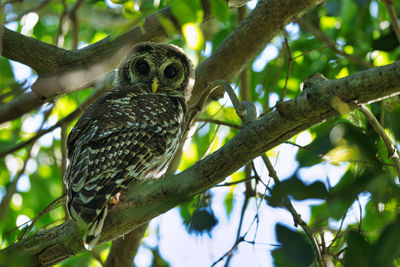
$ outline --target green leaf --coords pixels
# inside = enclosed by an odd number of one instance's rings
[[[367,240],[357,231],[352,230],[348,233],[347,242],[347,246],[346,251],[344,257],[344,266],[361,267],[368,266],[369,261],[368,258],[371,251],[371,247]],[[383,266],[379,264],[378,266]]]
[[[190,220],[188,229],[189,233],[193,233],[198,234],[208,233],[210,235],[212,229],[218,224],[218,220],[215,216],[213,212],[210,208],[199,208],[193,212],[192,216]]]
[[[227,18],[229,9],[228,10],[228,6],[225,0],[212,0],[214,1],[210,1],[212,11],[216,18],[220,21],[225,22]]]
[[[284,196],[292,196],[295,200],[316,199],[324,199],[328,196],[328,192],[325,186],[322,182],[318,181],[308,185],[305,184],[295,175],[288,179],[283,181],[275,185],[272,189],[270,199],[273,203],[277,204],[280,203]]]
[[[329,138],[329,132],[324,132],[319,135],[308,145],[307,145],[305,149],[300,149],[296,155],[296,159],[299,163],[301,167],[307,167],[312,166],[321,162],[322,160],[322,156],[332,149],[333,147]]]
[[[173,1],[170,6],[173,13],[177,18],[181,26],[182,25],[192,22],[201,22],[203,14],[203,13],[199,0],[187,0],[183,1]]]
[[[280,252],[285,256],[288,261],[299,265],[300,266],[308,266],[312,264],[314,260],[314,252],[312,247],[310,243],[306,240],[304,235],[285,226],[281,224],[276,224],[276,231],[277,239],[281,244]]]
[[[233,190],[230,191],[230,192],[225,195],[224,204],[226,212],[229,218],[233,209],[234,197]]]
[[[393,266],[392,261],[400,256],[400,242],[399,244],[400,236],[400,220],[398,219],[386,227],[381,234],[380,238],[374,244],[371,250],[371,254],[366,254],[370,256],[369,258],[370,266],[380,266],[384,267],[388,266]]]

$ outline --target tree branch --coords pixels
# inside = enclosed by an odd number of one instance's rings
[[[171,20],[179,32],[179,27],[169,7],[147,17],[143,26],[137,26],[126,33],[115,38],[108,37],[96,43],[81,49],[68,51],[17,33],[3,27],[4,32],[2,38],[3,56],[30,66],[38,72],[39,78],[32,87],[37,97],[33,94],[29,96],[29,101],[25,101],[23,106],[17,104],[21,101],[17,99],[8,107],[7,112],[18,106],[18,111],[14,111],[12,116],[0,109],[0,123],[20,116],[39,106],[41,102],[47,101],[58,95],[67,93],[77,89],[86,88],[87,84],[100,78],[102,74],[111,71],[119,62],[121,58],[134,43],[145,41],[164,42],[171,40],[160,21],[166,19]],[[312,7],[324,1],[322,0],[292,0],[288,1],[272,0],[259,1],[257,6],[238,26],[207,60],[198,67],[196,73],[196,82],[192,96],[191,103],[195,103],[208,83],[218,79],[232,81],[240,72],[286,24]],[[31,51],[36,51],[32,55]]]
[[[282,102],[278,109],[255,121],[247,124],[236,136],[225,145],[190,168],[177,175],[164,177],[151,183],[134,184],[132,194],[128,194],[129,201],[117,205],[111,209],[100,238],[100,243],[113,240],[142,225],[151,219],[171,209],[183,201],[216,185],[254,158],[313,125],[338,115],[335,99],[340,99],[342,104],[357,102],[363,104],[377,101],[400,93],[400,61],[389,65],[375,68],[353,74],[341,79],[322,81],[311,85],[293,100]],[[28,238],[11,245],[1,252],[5,255],[21,252],[31,256],[40,264],[48,265],[57,263],[71,256],[85,251],[80,238],[75,228],[74,222],[70,220],[63,224],[50,229],[39,231]],[[349,104],[347,111],[358,107]]]
[[[103,267],[123,267],[132,266],[133,259],[137,252],[138,248],[148,226],[148,223],[145,224],[132,231],[126,235],[117,239],[112,242],[112,246],[108,257]]]
[[[222,79],[231,82],[253,58],[263,50],[267,43],[280,32],[283,27],[295,18],[301,15],[309,9],[323,2],[323,0],[289,0],[285,1],[277,0],[268,0],[264,1],[259,1],[257,5],[253,10],[218,47],[213,53],[213,55],[204,61],[196,70],[196,82],[192,94],[191,103],[196,103],[201,94],[203,89],[211,82],[215,80]],[[220,98],[222,90],[213,94],[212,98]]]
[[[165,30],[161,22],[164,20],[170,20],[175,27],[176,32],[180,30],[178,24],[169,7],[167,7],[154,14],[147,17],[142,25],[134,27],[129,31],[117,37],[110,36],[98,42],[86,47],[75,50],[66,50],[23,35],[8,29],[0,24],[0,38],[2,51],[1,55],[9,59],[22,63],[31,67],[39,74],[38,80],[33,84],[32,89],[34,93],[29,93],[22,96],[7,104],[0,107],[0,123],[17,118],[35,108],[39,107],[42,103],[50,100],[56,96],[80,89],[87,88],[89,84],[99,79],[105,74],[113,70],[133,44],[144,41],[161,42],[167,42],[172,38]]]

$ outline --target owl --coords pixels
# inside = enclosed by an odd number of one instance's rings
[[[67,205],[70,215],[76,222],[86,249],[91,249],[96,245],[104,224],[110,204],[132,181],[138,182],[161,177],[165,172],[178,148],[188,124],[188,109],[187,102],[190,96],[194,79],[193,68],[190,61],[180,48],[172,45],[144,42],[134,46],[119,66],[114,83],[114,89],[105,94],[89,107],[78,121],[68,137],[67,143],[69,164],[64,177],[67,190]]]

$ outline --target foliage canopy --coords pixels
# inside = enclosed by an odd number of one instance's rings
[[[326,265],[331,262],[338,266],[397,266],[400,262],[400,236],[399,219],[400,195],[397,164],[400,135],[400,103],[397,95],[371,104],[367,108],[383,128],[383,133],[393,141],[389,145],[371,124],[372,118],[367,116],[367,111],[347,106],[355,103],[331,103],[341,115],[308,128],[244,166],[206,194],[201,194],[177,207],[182,221],[189,233],[214,233],[220,230],[219,221],[235,222],[239,224],[230,254],[220,255],[209,263],[221,264],[235,259],[241,252],[240,244],[259,247],[266,256],[270,251],[275,266],[303,266],[313,264]],[[400,55],[400,31],[398,19],[393,20],[389,14],[400,14],[400,2],[367,0],[328,0],[295,19],[278,32],[251,61],[240,74],[229,80],[240,99],[253,102],[259,115],[264,116],[277,109],[282,101],[293,99],[310,86],[322,81],[314,74],[321,73],[330,80],[339,79],[364,70],[397,62]],[[31,1],[11,1],[1,3],[2,23],[11,30],[66,50],[82,49],[105,39],[115,40],[137,25],[144,29],[144,18],[168,8],[177,21],[160,16],[160,22],[169,38],[163,39],[183,48],[197,66],[201,66],[232,33],[251,10],[257,9],[255,0],[240,8],[229,8],[224,0],[202,1],[198,0],[110,1],[95,0]],[[52,210],[35,219],[53,201],[63,194],[62,176],[66,165],[65,139],[78,118],[80,107],[95,92],[109,90],[111,74],[101,80],[93,81],[83,89],[48,99],[48,102],[13,119],[1,118],[0,131],[0,239],[2,248],[41,229],[61,224],[68,218],[62,201],[58,201]],[[226,144],[244,127],[229,98],[225,97],[208,102],[192,131],[193,135],[186,144],[177,170],[182,172]],[[20,99],[32,92],[30,88],[42,71],[15,62],[6,57],[0,57],[0,108]],[[262,218],[270,207],[289,210],[286,216],[293,217],[294,225],[264,225]],[[273,249],[259,245],[264,239],[256,234],[260,227],[275,231],[278,247]],[[62,262],[60,266],[97,265],[91,254],[85,253]],[[152,248],[144,240],[142,247],[152,252],[153,265],[168,266],[159,250],[159,244]],[[109,241],[98,248],[100,260],[105,260],[111,245]],[[232,54],[211,71],[218,73],[238,55]],[[310,217],[294,210],[301,203],[310,203]],[[262,255],[260,265],[269,267],[268,257]],[[158,235],[154,226],[145,236]],[[224,214],[213,211],[223,206]],[[69,119],[60,123],[66,117],[74,113]],[[43,131],[57,124],[51,131]],[[65,66],[70,71],[75,66]],[[314,248],[317,242],[319,251]]]

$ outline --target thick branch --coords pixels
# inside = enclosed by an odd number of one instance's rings
[[[156,13],[151,15],[146,18],[143,25],[136,26],[129,31],[117,37],[110,36],[100,41],[81,49],[73,50],[66,50],[23,35],[5,28],[2,40],[3,48],[3,52],[2,56],[19,62],[28,65],[38,72],[39,75],[48,75],[56,73],[63,72],[73,69],[82,68],[86,69],[93,65],[103,61],[105,58],[109,58],[121,49],[126,53],[129,48],[135,43],[144,41],[163,42],[170,40],[170,36],[166,32],[159,19],[168,19],[176,25],[176,20],[172,14],[170,8],[165,8]],[[113,63],[105,73],[111,71],[114,66],[119,62],[120,58],[113,58]]]
[[[280,32],[283,27],[296,17],[301,15],[309,9],[324,1],[321,0],[288,0],[284,1],[278,0],[269,0],[265,1],[259,1],[256,7],[235,29],[214,52],[213,55],[206,60],[197,68],[196,75],[196,82],[192,96],[191,102],[195,103],[208,83],[218,79],[222,79],[231,82],[252,59],[262,51],[268,42]]]
[[[47,78],[42,77],[34,84],[33,89],[41,101],[47,101],[56,95],[63,94],[69,91],[84,88],[86,84],[97,79],[103,74],[115,67],[121,57],[126,53],[128,48],[135,43],[143,41],[163,42],[168,41],[169,37],[160,23],[160,18],[169,19],[176,24],[169,8],[165,8],[159,12],[148,17],[144,25],[145,32],[141,32],[139,26],[115,39],[108,38],[87,47],[77,50],[67,51],[16,33],[5,28],[3,39],[3,56],[31,66],[40,74],[66,73],[64,75]],[[232,81],[240,72],[286,24],[312,7],[324,1],[322,0],[266,0],[259,2],[257,6],[238,26],[207,60],[198,67],[196,73],[196,82],[191,103],[195,103],[208,83],[218,79]],[[19,111],[14,114],[12,118],[19,116],[39,106],[40,102],[36,99],[31,99],[29,104],[20,107]],[[0,122],[10,120],[7,113],[2,113],[0,109]],[[114,54],[119,51],[111,60],[95,66],[103,60]],[[69,70],[75,70],[74,72],[64,73]],[[37,51],[33,55],[30,51]]]
[[[70,51],[45,43],[10,30],[1,25],[0,34],[3,33],[0,37],[0,41],[2,41],[2,56],[30,66],[39,74],[39,78],[32,87],[33,93],[29,93],[18,98],[11,102],[0,107],[0,123],[20,117],[21,115],[38,107],[44,102],[51,100],[55,96],[83,88],[87,88],[89,84],[99,79],[105,74],[113,70],[134,43],[146,41],[159,42],[167,42],[172,38],[166,32],[160,21],[169,20],[175,25],[175,30],[179,31],[176,20],[169,8],[165,8],[156,13],[151,15],[146,18],[143,25],[136,26],[129,31],[115,38],[110,36],[96,43],[84,48]]]
[[[145,224],[132,231],[126,235],[117,239],[112,242],[112,246],[108,257],[103,267],[121,267],[132,266],[133,259],[136,254],[142,239],[148,226],[148,223]]]
[[[400,61],[393,64],[364,71],[336,80],[329,80],[313,84],[294,99],[280,104],[278,109],[259,119],[246,125],[234,138],[221,148],[178,175],[165,177],[151,183],[134,185],[134,194],[129,195],[129,202],[121,203],[113,208],[107,218],[101,237],[100,242],[112,240],[138,227],[153,218],[167,211],[183,201],[220,183],[224,178],[233,173],[254,158],[313,125],[338,115],[338,110],[352,110],[357,106],[349,104],[347,109],[341,109],[338,105],[338,99],[343,106],[356,101],[361,104],[374,102],[400,93]],[[71,220],[65,223],[51,229],[40,231],[28,238],[10,246],[1,252],[9,254],[21,251],[32,256],[42,264],[54,264],[85,250]]]

